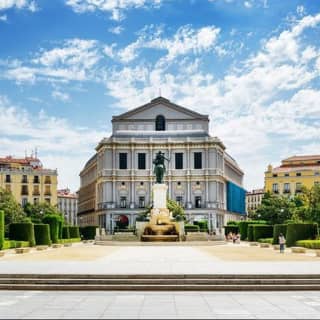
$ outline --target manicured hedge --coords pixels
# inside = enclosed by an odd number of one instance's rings
[[[301,240],[313,240],[317,238],[318,234],[318,225],[315,223],[293,223],[287,225],[286,241],[286,245],[289,247],[295,245],[296,241]]]
[[[92,225],[94,226],[89,226],[81,227],[80,230],[80,234],[82,239],[85,240],[95,239],[96,231],[97,228],[99,228],[99,226]]]
[[[4,243],[3,249],[22,248],[20,247],[29,247],[30,245],[28,241],[21,241],[9,240],[5,240]]]
[[[63,226],[62,229],[62,239],[69,239],[70,237],[69,226]]]
[[[271,225],[253,225],[253,241],[257,241],[262,238],[272,238],[273,236],[273,226]]]
[[[225,233],[226,237],[230,232],[233,233],[237,233],[235,234],[239,233],[239,227],[236,225],[226,225],[228,226],[224,226]]]
[[[185,232],[198,232],[200,231],[200,227],[198,225],[186,224],[184,228],[185,228]]]
[[[59,234],[58,236],[60,240],[61,239],[63,238],[63,221],[62,217],[59,221],[59,226],[58,224],[59,228],[59,232],[58,230]]]
[[[296,242],[296,245],[299,246],[308,248],[313,249],[320,249],[320,240],[300,240]]]
[[[49,224],[34,224],[34,229],[36,245],[51,245],[50,230]]]
[[[0,210],[0,250],[2,250],[4,245],[4,226],[5,228],[4,223],[4,211]]]
[[[247,220],[245,221],[241,221],[238,223],[239,227],[239,229],[241,240],[246,240],[248,236],[247,232],[248,230],[248,225],[253,224],[266,224],[266,221],[260,220]]]
[[[35,240],[34,227],[32,223],[11,223],[9,226],[9,238],[12,240],[28,241],[31,247],[35,245]]]
[[[45,216],[42,221],[46,224],[49,224],[50,228],[50,236],[52,243],[58,243],[60,233],[60,229],[61,223],[60,225],[61,217],[58,215],[51,214]]]
[[[81,238],[71,238],[69,239],[59,239],[58,243],[62,244],[69,243],[81,242]]]
[[[193,223],[194,225],[198,225],[200,229],[201,232],[205,232],[208,231],[208,221],[206,220],[201,220],[199,221],[194,221]]]
[[[80,236],[79,227],[77,226],[69,226],[69,230],[70,238],[80,238]]]
[[[279,236],[281,232],[286,238],[287,227],[287,224],[276,224],[274,225],[273,234],[273,244],[279,244]]]
[[[255,225],[251,224],[249,226],[248,224],[247,233],[247,240],[250,241],[254,241],[253,232],[253,226]]]
[[[263,243],[267,243],[272,244],[273,242],[273,238],[262,238],[258,239],[258,242]]]
[[[239,222],[240,221],[236,221],[230,220],[227,222],[227,226],[231,226],[234,225],[238,226]]]

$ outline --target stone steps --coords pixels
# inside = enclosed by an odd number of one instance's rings
[[[213,275],[196,275],[188,274],[182,275],[164,274],[153,275],[149,274],[143,275],[91,275],[80,274],[78,275],[60,274],[0,274],[0,290],[82,290],[86,291],[95,290],[103,290],[150,291],[242,291],[255,291],[262,290],[275,291],[280,290],[284,291],[289,290],[320,290],[320,275],[259,275],[255,274],[251,275],[225,275],[221,274]]]

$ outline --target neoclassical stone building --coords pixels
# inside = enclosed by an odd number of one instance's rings
[[[98,224],[109,232],[113,229],[120,216],[128,221],[129,225],[134,225],[136,216],[148,206],[152,204],[152,185],[155,180],[152,161],[159,150],[163,151],[169,160],[165,180],[168,185],[168,197],[177,201],[185,208],[189,221],[207,219],[211,231],[219,232],[226,221],[232,219],[240,219],[245,213],[245,191],[242,187],[243,173],[233,158],[226,153],[224,144],[217,138],[209,135],[209,119],[207,115],[203,115],[175,104],[162,97],[158,97],[149,103],[112,118],[113,131],[111,136],[102,140],[96,148],[96,154],[89,160],[80,174],[81,182],[79,193],[79,207],[78,216],[80,225],[93,224]]]

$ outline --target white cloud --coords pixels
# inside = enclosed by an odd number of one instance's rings
[[[303,5],[299,5],[298,7],[297,5],[296,11],[299,16],[302,16],[306,14],[306,10],[304,6]]]
[[[29,63],[27,62],[16,61],[13,63],[9,64],[3,74],[4,77],[17,81],[18,83],[25,82],[29,82],[33,83],[37,80],[56,81],[84,81],[95,77],[94,69],[101,57],[96,40],[71,39],[64,41],[63,45],[49,50],[42,49]]]
[[[0,0],[0,11],[2,10],[6,10],[14,8],[17,9],[25,9],[30,11],[33,12],[37,11],[37,6],[35,1],[31,0]]]
[[[165,51],[167,55],[163,58],[163,62],[174,61],[178,56],[191,54],[198,55],[218,48],[216,45],[220,29],[213,26],[208,26],[197,29],[195,29],[188,25],[180,27],[172,37],[163,37],[163,28],[152,26],[147,26],[141,31],[139,36],[136,41],[133,42],[116,52],[112,51],[112,57],[117,58],[122,62],[129,63],[138,57],[140,49],[151,49]]]
[[[7,15],[1,15],[0,17],[0,21],[6,22],[7,20]]]
[[[113,27],[108,29],[109,32],[114,34],[118,35],[122,33],[124,29],[123,27],[119,25],[120,26]]]
[[[245,7],[248,8],[252,8],[253,5],[252,4],[250,1],[245,1],[244,4]]]
[[[1,152],[2,156],[12,154],[16,156],[24,156],[25,150],[33,150],[36,146],[39,151],[39,156],[46,168],[58,169],[58,179],[60,187],[70,186],[75,191],[79,186],[79,178],[78,174],[88,159],[94,152],[94,148],[106,133],[91,129],[83,128],[79,128],[71,124],[65,119],[48,116],[44,111],[37,114],[32,114],[23,109],[13,105],[6,97],[0,95],[0,120],[2,124],[0,127],[0,136]]]
[[[59,100],[63,102],[66,102],[70,101],[70,97],[68,93],[63,92],[56,90],[55,89],[52,93],[52,97],[57,100]]]
[[[122,1],[114,0],[67,0],[66,4],[72,8],[75,12],[79,13],[99,11],[103,12],[107,12],[111,14],[111,19],[117,21],[123,20],[125,16],[124,12],[131,9],[142,8],[158,8],[164,0],[120,0]]]

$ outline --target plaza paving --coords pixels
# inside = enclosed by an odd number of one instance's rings
[[[283,255],[271,248],[249,247],[247,243],[236,245],[231,244],[206,246],[101,246],[80,243],[69,248],[49,249],[45,251],[36,251],[35,249],[30,253],[19,255],[12,253],[8,253],[0,259],[0,267],[1,273],[71,273],[94,274],[218,274],[222,273],[229,274],[237,273],[242,274],[250,273],[267,274],[273,273],[288,274],[297,274],[301,273],[318,274],[320,269],[320,258],[310,251],[306,254],[293,254],[289,248]]]
[[[249,292],[221,292],[217,293],[203,292],[147,292],[84,292],[80,291],[74,292],[62,291],[64,292],[32,291],[25,292],[17,291],[0,291],[0,319],[18,318],[23,319],[35,319],[39,318],[52,319],[87,319],[91,318],[100,319],[112,318],[133,319],[179,318],[186,319],[206,318],[212,319],[320,319],[320,292]]]

